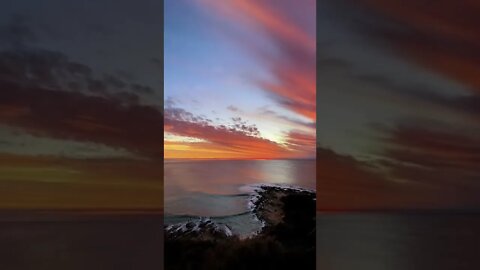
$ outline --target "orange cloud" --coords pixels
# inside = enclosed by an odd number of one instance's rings
[[[298,153],[298,156],[309,157],[314,157],[316,148],[316,134],[310,134],[302,132],[296,131],[290,131],[287,137],[287,143],[289,148],[293,151]]]
[[[236,159],[271,158],[271,153],[266,153],[263,155],[253,151],[248,151],[248,149],[243,149],[243,151],[239,151],[235,149],[228,147],[207,142],[205,143],[177,142],[165,141],[165,158],[168,159],[226,159],[224,158],[232,159]]]
[[[249,125],[236,118],[232,126],[216,126],[206,119],[196,116],[182,109],[176,108],[166,108],[165,113],[165,132],[168,134],[199,139],[206,142],[177,142],[165,141],[165,158],[242,158],[246,159],[255,158],[266,159],[288,157],[292,155],[285,147],[274,142],[261,137],[255,126]]]

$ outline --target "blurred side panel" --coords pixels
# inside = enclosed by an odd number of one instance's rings
[[[479,2],[473,1],[327,0],[317,1],[317,192],[317,269],[475,269],[479,267],[477,255],[480,233],[478,229],[480,202],[480,61]]]
[[[162,269],[163,185],[163,6],[163,1],[144,0],[136,1],[63,1],[57,0],[35,1],[8,1],[0,3],[0,265],[2,269]]]

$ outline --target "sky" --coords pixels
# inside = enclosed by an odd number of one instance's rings
[[[480,6],[477,1],[471,1],[328,0],[317,2],[317,38],[318,43],[317,60],[317,80],[318,84],[317,105],[317,175],[318,210],[445,209],[478,209],[480,205],[480,79],[480,45],[479,16]]]
[[[314,158],[316,141],[316,68],[316,41],[315,0],[292,1],[286,0],[235,0],[231,1],[213,0],[165,0],[165,68],[164,72],[165,158],[170,159],[184,158],[191,159],[261,159]]]
[[[162,34],[163,30],[162,5],[159,1],[142,0],[133,2],[124,0],[73,1],[47,0],[43,1],[22,0],[18,1],[2,1],[0,12],[0,209],[161,209],[163,202],[163,73]]]

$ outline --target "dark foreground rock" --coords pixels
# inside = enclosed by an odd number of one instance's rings
[[[258,218],[265,222],[265,226],[259,234],[246,239],[241,239],[231,233],[221,224],[215,224],[206,219],[200,222],[180,224],[165,228],[165,270],[196,269],[200,270],[234,269],[315,269],[315,193],[287,188],[265,186],[258,189],[258,198],[254,203],[254,212]],[[195,228],[192,230],[186,227]]]

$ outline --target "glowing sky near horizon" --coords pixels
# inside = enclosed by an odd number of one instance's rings
[[[267,1],[167,0],[165,4],[165,34],[164,61],[165,158],[220,158],[224,159],[289,158],[313,158],[315,154],[315,122],[316,114],[315,59],[316,55],[315,44],[316,36],[315,1],[308,0],[296,1]]]

